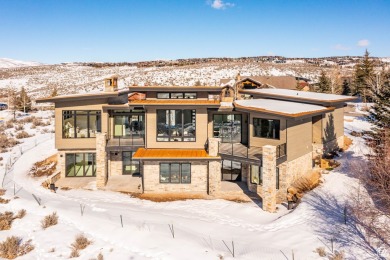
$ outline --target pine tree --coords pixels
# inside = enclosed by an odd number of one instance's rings
[[[342,85],[342,95],[351,95],[351,90],[348,82],[345,78]]]
[[[372,88],[372,97],[374,104],[370,111],[368,119],[378,128],[381,129],[386,128],[390,129],[390,71],[383,71],[380,75],[380,79],[377,83],[377,88],[376,86]]]
[[[331,84],[330,80],[327,76],[325,72],[325,71],[322,70],[321,73],[319,80],[318,87],[318,92],[325,93],[330,93],[331,91]]]
[[[371,100],[370,90],[371,88],[375,83],[374,66],[374,62],[370,59],[369,54],[369,53],[366,49],[365,54],[363,60],[355,66],[354,79],[354,87],[353,94],[356,95],[360,95],[365,103]]]

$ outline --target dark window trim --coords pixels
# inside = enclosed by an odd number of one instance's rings
[[[253,130],[253,137],[260,138],[269,139],[276,140],[280,140],[280,120],[276,119],[259,118],[254,117],[252,122]],[[255,119],[260,120],[268,120],[279,121],[279,138],[275,138],[267,137],[258,136],[254,133],[256,133],[255,128],[256,127],[254,121],[255,123]]]
[[[196,109],[157,109],[156,112],[156,142],[186,142],[184,143],[191,142],[196,142],[197,129],[196,122],[196,113],[197,115]],[[170,141],[171,137],[172,136],[168,135],[168,140],[166,141],[158,140],[159,136],[158,138],[158,111],[170,111],[172,110],[176,111],[177,110],[181,110],[182,112],[182,122],[184,122],[184,115],[183,111],[187,110],[194,111],[195,111],[195,120],[194,125],[195,123],[195,135],[193,138],[195,139],[192,141],[186,141],[184,140],[185,136],[184,135],[180,137],[181,139],[181,141]],[[184,133],[184,124],[182,124],[182,133]],[[169,119],[170,121],[170,118]]]
[[[192,99],[197,99],[197,92],[157,92],[156,94],[156,98],[158,99],[191,99],[189,98],[185,98],[185,94],[195,94],[195,98]],[[182,94],[184,96],[181,98],[174,98],[172,97],[172,93]],[[170,96],[167,98],[159,98],[158,95],[159,94],[167,94]]]
[[[133,159],[133,155],[134,151],[122,151],[122,175],[127,175],[140,174],[140,169],[139,167],[139,172],[137,172],[125,173],[125,166],[128,166],[124,164],[124,153],[130,153],[130,164],[128,165],[132,166],[133,165],[137,165],[137,164],[132,163],[134,162],[138,162],[138,165],[140,167],[140,162],[139,160],[135,160]]]
[[[192,166],[190,162],[165,162],[161,163],[160,161],[159,166],[159,183],[162,184],[191,184],[192,178]],[[179,164],[179,182],[171,182],[171,165],[174,164]],[[168,164],[169,166],[169,182],[161,182],[161,165],[163,164]],[[182,164],[188,164],[190,168],[190,171],[189,182],[182,182]]]
[[[96,172],[97,168],[96,163],[96,153],[91,152],[87,152],[85,153],[65,153],[65,176],[66,178],[81,177],[96,177]],[[85,167],[85,163],[83,166],[83,175],[81,176],[76,176],[76,173],[74,172],[74,176],[70,176],[68,175],[67,166],[68,165],[67,160],[67,155],[72,155],[73,161],[73,165],[77,164],[76,163],[76,154],[83,154],[83,159],[84,163],[86,160],[86,156],[88,156],[88,154],[93,154],[92,159],[92,171],[93,175],[91,176],[86,176]],[[75,171],[76,167],[74,167],[74,169]]]
[[[276,167],[276,189],[279,190],[280,186],[280,176],[279,167]]]
[[[100,115],[100,131],[102,128],[102,115],[101,110],[62,110],[62,126],[61,124],[62,130],[62,138],[65,139],[86,139],[97,138],[95,137],[90,137],[90,131],[89,133],[90,125],[90,115],[94,116]],[[86,137],[78,137],[77,134],[76,130],[75,132],[75,137],[65,137],[64,124],[64,117],[65,115],[69,116],[73,116],[73,121],[74,121],[73,125],[75,129],[77,126],[77,112],[87,112],[87,126],[88,132],[87,130],[88,136]],[[72,112],[70,113],[64,113],[66,112]]]

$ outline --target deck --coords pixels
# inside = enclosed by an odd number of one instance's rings
[[[223,159],[231,159],[246,162],[257,162],[262,160],[262,149],[258,147],[250,147],[250,148],[240,143],[220,143],[219,146],[219,153]]]

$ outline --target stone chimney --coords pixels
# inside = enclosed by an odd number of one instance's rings
[[[105,79],[104,81],[105,87],[105,92],[113,92],[118,90],[118,76],[116,75],[114,75],[110,77]]]

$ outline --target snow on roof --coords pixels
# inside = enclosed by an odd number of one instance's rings
[[[269,99],[251,99],[249,100],[236,100],[235,103],[240,106],[268,111],[272,113],[276,113],[285,114],[293,116],[299,114],[306,113],[310,113],[320,111],[324,111],[328,109],[322,106],[316,105],[306,104],[294,102],[284,101]]]
[[[255,90],[251,90],[251,92],[256,92],[260,94],[265,94],[276,95],[294,98],[298,98],[314,100],[321,101],[339,101],[351,99],[352,100],[356,98],[348,96],[343,95],[329,94],[312,92],[302,91],[283,89],[253,89]]]

